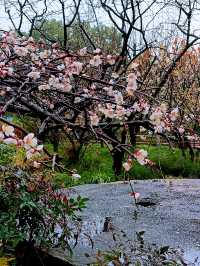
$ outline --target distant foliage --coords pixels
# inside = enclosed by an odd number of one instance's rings
[[[91,26],[88,22],[83,23],[84,30],[92,41],[96,47],[100,47],[108,53],[119,53],[121,48],[122,42],[122,38],[120,33],[115,28],[111,26],[107,26],[100,23],[98,26]],[[38,25],[39,30],[34,30],[32,35],[35,39],[37,41],[44,36],[48,40],[54,42],[60,42],[61,45],[63,45],[64,38],[62,22],[54,19],[52,20],[48,20],[42,23],[42,25]],[[78,23],[74,23],[69,29],[68,27],[67,36],[68,40],[67,44],[67,48],[74,51],[78,50],[86,46],[90,45],[89,41]]]

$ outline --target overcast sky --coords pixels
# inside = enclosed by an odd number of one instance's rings
[[[9,28],[11,25],[9,20],[8,19],[6,13],[5,15],[4,7],[2,1],[0,1],[0,29],[5,29],[5,30],[9,29]]]
[[[0,1],[0,28],[6,30],[13,26],[8,18],[8,16],[5,12],[4,3],[5,1],[7,5],[11,1],[1,0]],[[60,20],[62,19],[60,6],[56,0],[48,0],[48,9],[49,13],[55,12],[55,14],[50,16],[52,18],[56,18],[54,19]],[[106,23],[110,23],[110,20],[108,16],[105,12],[98,10],[97,12],[98,20],[103,23],[108,24]],[[166,15],[170,15],[168,19],[172,18],[173,14],[172,15],[173,11],[168,11],[167,13],[161,12],[157,21],[161,21],[161,20],[165,19]],[[9,8],[11,11],[13,21],[17,21],[18,17],[16,13],[15,7],[12,4]],[[37,10],[42,10],[43,6],[43,1],[37,1],[33,0],[35,1]],[[151,10],[148,11],[150,12],[146,15],[149,17],[149,21],[153,15],[153,14],[159,9],[154,6],[155,7]],[[84,16],[86,14],[88,10],[86,10],[86,5],[82,5],[80,10],[83,15],[84,12]],[[27,21],[23,21],[25,22],[23,25],[24,29],[28,29]],[[86,20],[90,20],[90,19],[89,15],[86,19]],[[66,2],[69,4],[70,0]],[[69,15],[70,13],[70,8],[69,10]]]
[[[157,34],[159,34],[159,31],[162,27],[162,30],[168,29],[171,24],[178,13],[176,12],[175,8],[168,8],[159,13],[156,20],[151,22],[149,26],[150,33],[151,35],[151,28],[157,28]],[[5,14],[4,2],[7,4],[12,1],[0,0],[0,29],[7,30],[13,27],[6,13]],[[47,18],[54,18],[58,20],[62,20],[61,11],[59,3],[57,0],[48,0],[48,11],[51,15]],[[160,6],[156,6],[154,5],[152,9],[149,10],[143,22],[147,24],[151,21],[154,14],[159,10]],[[97,15],[99,21],[105,24],[111,24],[108,15],[103,11],[97,11]],[[87,5],[82,4],[80,10],[83,15],[84,13],[84,20],[89,21],[92,19],[90,15],[92,13],[87,11]],[[195,31],[199,31],[200,27],[200,15],[196,13],[196,15],[193,19],[192,26]],[[43,6],[43,0],[34,0],[33,2],[37,10],[42,10]],[[11,10],[12,18],[16,22],[18,19],[15,7],[12,5],[8,8]],[[24,20],[22,30],[27,32],[29,29],[29,25],[28,21]],[[73,11],[68,8],[69,16],[73,14]],[[70,5],[70,0],[67,0],[66,3]],[[149,4],[151,0],[147,0],[147,4]],[[94,3],[95,0],[90,0]],[[85,0],[83,1],[89,1]],[[148,30],[147,33],[148,35]],[[175,31],[174,34],[175,36]]]

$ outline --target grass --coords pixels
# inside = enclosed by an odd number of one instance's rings
[[[1,144],[0,142],[0,165],[5,166],[11,163],[14,153],[15,155],[15,151],[14,147],[10,146],[11,145]]]
[[[153,146],[141,145],[138,147],[148,150],[149,158],[156,163],[157,169],[153,169],[145,166],[142,166],[135,162],[128,176],[132,179],[154,179],[168,177],[170,176],[184,178],[200,178],[200,158],[197,157],[196,161],[192,162],[188,153],[186,153],[186,157],[184,157],[179,149],[171,149],[165,146]],[[107,149],[97,144],[90,144],[87,148],[83,156],[79,162],[69,164],[66,153],[65,156],[65,160],[66,166],[70,169],[76,169],[81,176],[80,180],[76,182],[76,184],[95,183],[109,182],[121,180],[123,179],[123,175],[118,177],[114,176],[112,168],[112,159]],[[58,173],[54,176],[57,182],[63,182],[67,185],[72,185],[70,178],[67,173]],[[61,153],[65,150],[63,145]]]
[[[170,149],[169,147],[161,145],[155,146],[140,145],[139,148],[142,148],[148,151],[150,159],[156,163],[158,170],[139,165],[136,161],[133,166],[133,167],[129,173],[129,177],[133,179],[147,179],[162,178],[166,176],[182,177],[187,178],[200,178],[200,156],[196,161],[192,162],[188,153],[186,153],[186,157],[184,157],[179,149]],[[70,169],[76,169],[81,176],[81,179],[76,183],[80,184],[89,183],[97,183],[117,181],[118,180],[123,179],[123,175],[118,177],[114,176],[112,168],[112,159],[107,149],[98,144],[89,144],[79,162],[69,161],[69,148],[66,142],[59,146],[59,152],[63,157],[65,166]],[[6,145],[0,144],[0,165],[9,164],[12,160],[14,153],[14,149],[11,147]],[[25,128],[29,131],[33,132],[35,123],[34,119],[28,118],[25,116],[20,118],[12,114],[11,116],[13,122]],[[74,183],[67,172],[61,173],[55,172],[55,179],[58,184],[63,182],[67,185],[73,185]],[[51,144],[45,144],[49,151],[53,152]]]
[[[55,172],[54,177],[55,180],[58,185],[63,184],[66,186],[70,186],[78,184],[111,182],[121,180],[123,179],[123,174],[117,177],[113,174],[112,165],[112,159],[107,149],[98,144],[89,144],[79,162],[70,162],[66,151],[68,147],[65,145],[60,145],[59,152],[63,157],[65,166],[69,169],[76,169],[81,176],[81,179],[74,182],[67,172]],[[192,162],[188,153],[186,153],[186,157],[184,157],[179,149],[171,149],[165,146],[154,146],[140,145],[139,148],[142,148],[148,151],[149,158],[156,163],[157,169],[153,169],[148,167],[140,165],[135,161],[133,167],[129,173],[129,177],[132,179],[154,179],[168,177],[170,176],[184,178],[200,178],[200,158],[196,157],[196,161]],[[0,165],[6,165],[10,164],[15,154],[14,148],[8,145],[0,144]],[[52,150],[52,144],[46,144],[48,149]]]
[[[186,156],[184,157],[181,150],[177,149],[173,149],[173,151],[170,147],[166,146],[140,146],[140,148],[143,148],[147,150],[149,154],[149,158],[156,163],[157,167],[161,170],[159,172],[155,172],[153,173],[151,169],[151,176],[150,178],[153,178],[152,174],[156,176],[154,177],[159,177],[165,175],[169,176],[169,175],[177,177],[186,177],[190,178],[193,177],[200,178],[200,158],[197,157],[195,161],[192,161],[188,152],[186,152]],[[148,174],[143,172],[145,167],[141,166],[139,172],[143,174],[145,178],[143,179],[149,178]],[[134,173],[133,174],[137,177],[135,178],[142,178],[142,175],[138,176],[138,171],[136,168]]]

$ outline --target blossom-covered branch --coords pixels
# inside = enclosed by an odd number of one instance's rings
[[[120,173],[125,154],[128,153],[128,165],[132,160],[136,160],[141,164],[152,164],[144,150],[134,150],[137,141],[136,136],[141,129],[161,136],[176,143],[180,142],[183,148],[185,144],[191,147],[189,140],[195,138],[199,142],[199,137],[195,130],[199,122],[199,95],[196,99],[196,111],[190,103],[193,99],[193,94],[189,101],[186,97],[193,86],[188,86],[188,90],[183,90],[184,85],[175,72],[181,75],[183,70],[182,61],[171,71],[171,75],[163,88],[159,88],[159,94],[155,94],[160,73],[164,63],[171,58],[164,49],[158,50],[148,49],[129,65],[126,72],[116,72],[115,66],[118,59],[117,55],[106,54],[100,49],[96,49],[92,53],[85,48],[73,53],[61,49],[57,43],[47,45],[43,39],[36,43],[33,38],[18,37],[15,32],[5,32],[2,37],[0,45],[0,95],[1,115],[4,116],[5,112],[13,112],[18,115],[26,114],[37,119],[38,123],[34,133],[24,138],[22,142],[18,141],[13,134],[13,129],[7,126],[7,130],[2,127],[1,139],[5,142],[9,142],[18,145],[22,143],[27,150],[27,158],[35,152],[39,152],[41,147],[36,140],[35,136],[43,142],[49,133],[56,134],[60,131],[74,146],[74,140],[82,145],[91,141],[104,142],[110,148],[114,163],[114,169],[116,174]],[[198,51],[191,50],[181,59],[186,61],[198,55]],[[197,68],[190,78],[193,85],[197,82],[198,75]],[[180,45],[177,40],[172,45],[173,52],[178,54],[182,49],[175,48]],[[172,77],[180,89],[173,92],[171,88]],[[159,51],[160,53],[157,60],[151,61]],[[31,143],[27,149],[26,141]]]

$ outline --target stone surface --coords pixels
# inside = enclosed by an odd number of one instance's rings
[[[86,209],[82,213],[83,224],[79,242],[74,250],[73,265],[86,265],[91,259],[86,258],[85,253],[94,254],[99,249],[104,250],[111,249],[115,244],[113,240],[113,231],[120,232],[122,229],[127,235],[128,239],[134,242],[136,232],[145,231],[144,238],[146,242],[152,245],[164,246],[168,245],[172,247],[184,249],[185,255],[185,260],[192,261],[199,256],[199,258],[194,265],[200,265],[200,180],[183,179],[177,180],[169,180],[131,181],[135,192],[140,192],[140,196],[138,208],[134,205],[134,198],[130,195],[131,189],[129,184],[120,182],[107,184],[95,184],[79,186],[74,188],[73,193],[89,198]],[[64,255],[55,250],[53,252],[59,256]]]

